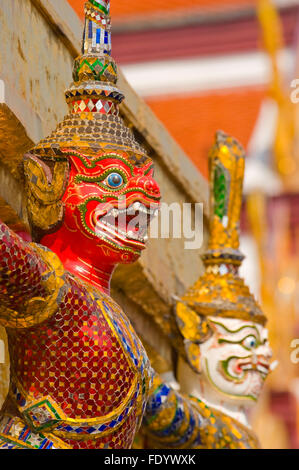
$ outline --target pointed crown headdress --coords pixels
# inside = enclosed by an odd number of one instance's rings
[[[91,158],[102,152],[125,151],[128,160],[135,166],[139,166],[145,163],[149,158],[142,146],[136,141],[132,132],[125,124],[119,113],[119,106],[125,97],[117,87],[117,67],[111,55],[111,33],[110,0],[88,0],[85,5],[85,22],[81,55],[74,61],[73,76],[73,82],[64,94],[69,107],[69,112],[51,135],[41,141],[24,156],[24,171],[27,187],[28,215],[33,232],[37,234],[36,238],[40,238],[41,234],[54,230],[63,219],[63,205],[61,201],[68,179],[68,155],[78,151]]]
[[[240,218],[245,160],[244,150],[236,140],[222,132],[217,132],[215,144],[212,148],[209,157],[210,200],[210,237],[207,251],[201,256],[205,267],[205,272],[178,302],[176,308],[176,317],[179,328],[184,338],[189,341],[200,342],[206,339],[209,335],[208,316],[240,319],[265,325],[267,319],[244,281],[239,275],[239,268],[244,258],[239,250]]]
[[[64,92],[69,108],[69,113],[50,136],[40,142],[30,152],[46,160],[63,158],[62,149],[78,149],[84,153],[92,155],[100,150],[125,150],[135,154],[136,165],[141,157],[146,157],[145,151],[135,139],[132,132],[124,123],[119,114],[119,106],[124,97],[116,85],[118,76],[116,63],[111,56],[111,33],[110,0],[88,0],[85,5],[85,22],[81,55],[74,61],[73,76],[74,83]]]

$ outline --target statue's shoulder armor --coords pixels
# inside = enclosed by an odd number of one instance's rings
[[[34,297],[27,300],[24,295],[24,301],[22,311],[15,311],[9,308],[4,303],[0,307],[0,314],[2,318],[2,324],[7,328],[26,328],[37,325],[48,319],[58,310],[59,306],[67,287],[64,267],[59,258],[56,254],[44,246],[34,243],[29,244],[32,251],[36,253],[37,259],[42,260],[48,268],[41,275],[41,284],[46,295],[42,297]],[[20,288],[22,284],[22,275],[26,276],[26,272],[21,271],[20,276]],[[30,269],[30,266],[26,266],[24,270]]]

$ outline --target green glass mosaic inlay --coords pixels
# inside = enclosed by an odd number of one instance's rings
[[[108,62],[105,66],[100,60],[97,59],[93,64],[89,63],[86,59],[82,61],[76,72],[77,76],[83,65],[87,65],[93,73],[95,78],[95,80],[100,80],[101,77],[109,65],[109,63]],[[97,65],[99,65],[102,67],[101,71],[97,72],[95,69]]]
[[[109,14],[109,11],[102,5],[95,0],[89,0],[90,3],[101,10],[107,15]]]
[[[227,187],[225,174],[222,168],[216,167],[214,175],[214,199],[215,203],[214,212],[221,220],[226,214],[226,205]]]

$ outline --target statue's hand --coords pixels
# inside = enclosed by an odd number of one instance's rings
[[[7,319],[10,315],[9,311],[22,313],[25,304],[35,297],[44,297],[46,294],[46,290],[42,280],[42,275],[49,268],[30,243],[25,242],[2,222],[0,220],[0,322],[7,325]]]
[[[154,447],[150,448],[173,448],[177,449],[184,448],[196,448],[200,435],[201,421],[201,417],[198,413],[191,405],[189,398],[183,395],[162,380],[160,376],[156,374],[153,381],[153,385],[150,391],[149,397],[146,408],[142,428],[142,432],[148,436],[149,440]]]

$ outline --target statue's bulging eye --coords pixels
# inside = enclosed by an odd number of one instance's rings
[[[255,336],[251,335],[244,339],[242,343],[247,349],[255,349],[257,347],[258,343],[257,338]]]
[[[116,172],[110,173],[106,180],[107,185],[112,188],[115,189],[120,187],[124,183],[124,179],[122,175]]]

